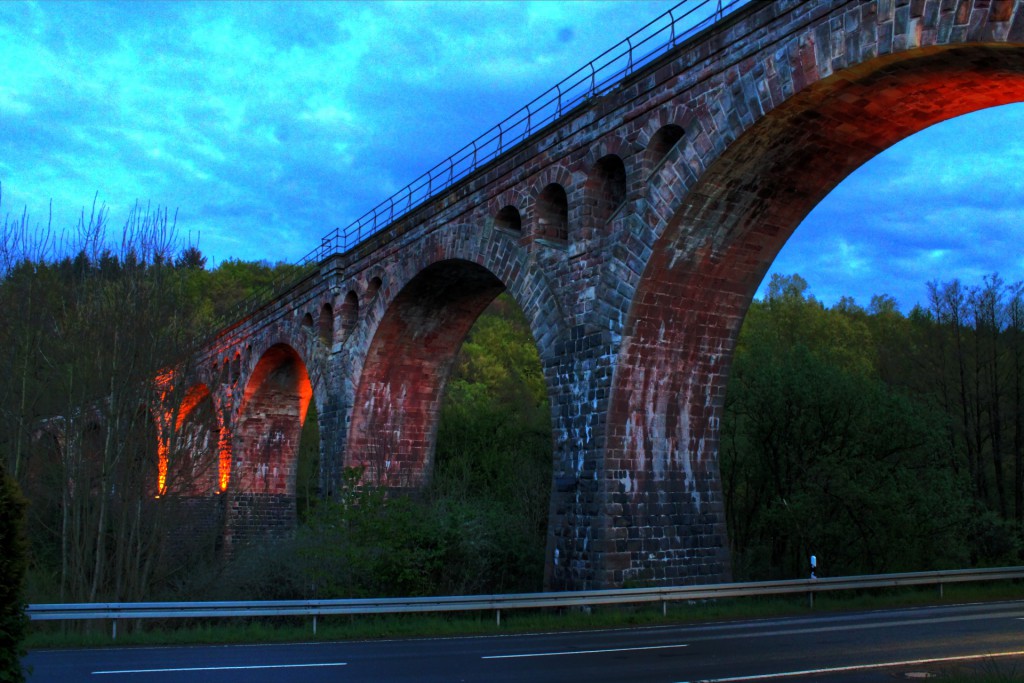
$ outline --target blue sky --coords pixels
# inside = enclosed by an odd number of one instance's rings
[[[672,6],[671,2],[541,2],[275,3],[0,3],[0,174],[4,213],[19,214],[25,206],[35,222],[44,222],[52,198],[55,228],[68,228],[97,192],[120,223],[136,199],[178,210],[178,230],[193,237],[213,262],[231,258],[296,261],[317,245],[322,234],[351,221],[580,66]],[[860,169],[811,214],[777,260],[772,271],[801,274],[826,304],[845,294],[866,305],[873,293],[889,293],[906,309],[925,298],[925,282],[958,277],[972,283],[995,270],[1011,281],[1024,278],[1024,258],[1016,237],[1024,215],[1024,105],[1014,105],[949,122],[903,142]]]

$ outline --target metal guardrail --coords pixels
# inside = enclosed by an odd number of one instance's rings
[[[345,228],[336,228],[323,236],[320,243],[297,263],[302,272],[286,283],[276,283],[258,290],[232,308],[223,324],[230,324],[297,283],[310,272],[309,267],[320,263],[334,254],[347,252],[466,177],[476,170],[590,99],[605,94],[630,75],[729,15],[751,0],[683,0],[676,5],[565,78],[510,116],[436,165],[365,213]]]
[[[937,585],[942,593],[942,585],[952,583],[1024,579],[1024,566],[1013,567],[921,572],[862,576],[718,584],[694,586],[558,592],[501,595],[365,599],[261,601],[41,604],[28,605],[27,613],[32,621],[113,619],[113,634],[116,639],[116,623],[119,619],[261,617],[302,616],[313,617],[313,630],[315,634],[317,617],[333,615],[399,614],[433,612],[494,611],[500,625],[501,610],[625,604],[662,603],[664,613],[668,602],[794,594],[808,594],[813,607],[813,595],[822,592],[930,585]]]

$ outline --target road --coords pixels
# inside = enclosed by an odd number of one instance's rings
[[[562,682],[609,683],[613,682],[692,683],[696,681],[737,682],[747,680],[865,682],[910,678],[951,667],[973,667],[978,670],[1024,671],[1024,601],[1007,602],[709,624],[524,635],[349,642],[227,646],[149,647],[32,651],[25,662],[35,669],[29,681],[64,683],[124,683],[128,681],[202,683],[315,681],[364,682]]]

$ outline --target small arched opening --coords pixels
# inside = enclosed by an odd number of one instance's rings
[[[566,192],[563,186],[557,183],[551,183],[545,187],[537,197],[535,207],[535,238],[562,244],[568,243],[568,201]]]
[[[320,311],[319,324],[319,336],[320,340],[325,346],[329,347],[333,344],[334,332],[334,313],[333,308],[330,303],[324,303]]]
[[[357,323],[359,311],[359,302],[357,294],[353,291],[348,291],[339,312],[341,320],[341,334],[343,339],[347,339],[355,328]]]
[[[522,233],[522,221],[520,212],[516,207],[509,205],[502,208],[495,217],[494,222],[494,227],[518,234]]]
[[[658,129],[651,138],[646,149],[646,160],[647,168],[652,172],[657,168],[670,152],[684,136],[684,128],[674,124],[668,124]]]
[[[603,157],[597,161],[588,179],[587,186],[587,199],[594,227],[599,228],[604,226],[626,199],[627,187],[626,169],[622,159],[616,155],[611,154]]]
[[[374,276],[368,282],[366,290],[366,299],[371,300],[377,295],[382,285],[382,281],[380,277]]]

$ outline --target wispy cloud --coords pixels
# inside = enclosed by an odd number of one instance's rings
[[[13,3],[0,5],[0,108],[5,132],[0,170],[8,206],[43,207],[53,198],[59,227],[70,222],[97,191],[116,214],[139,198],[178,208],[181,225],[203,235],[201,246],[216,257],[297,259],[333,226],[344,225],[508,114],[550,84],[633,29],[637,16],[657,16],[669,3],[342,3]]]
[[[38,218],[53,198],[56,228],[68,226],[97,191],[117,218],[137,199],[178,209],[180,228],[202,236],[200,247],[214,258],[295,260],[317,245],[324,232],[349,222],[674,3],[670,2],[448,2],[222,3],[202,2],[0,2],[0,171],[6,211],[19,211],[23,204]],[[920,298],[925,280],[996,270],[1015,280],[1023,269],[1013,233],[1024,208],[1024,107],[1012,107],[944,125],[902,143],[855,173],[808,218],[776,262],[775,271],[802,273],[823,300],[850,293],[865,302],[872,292],[890,292],[906,305]]]
[[[1024,216],[1024,130],[1024,103],[980,111],[937,125],[907,139],[865,164],[838,186],[803,222],[773,265],[773,272],[798,273],[808,279],[817,297],[830,304],[843,295],[852,295],[865,305],[873,294],[892,294],[907,311],[916,303],[926,303],[926,281],[959,279],[979,284],[983,275],[998,271],[1011,281],[1024,278],[1024,264],[1019,247]]]

